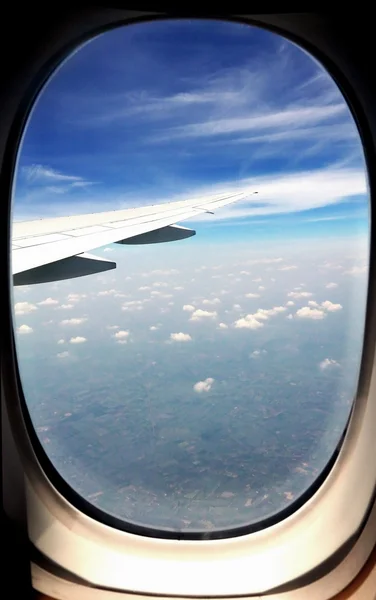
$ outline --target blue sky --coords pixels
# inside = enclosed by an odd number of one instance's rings
[[[335,84],[319,64],[299,48],[273,33],[239,24],[210,21],[163,21],[129,26],[105,33],[84,46],[65,62],[43,90],[30,118],[20,153],[15,192],[14,214],[16,219],[66,215],[121,208],[240,189],[251,193],[246,200],[199,220],[202,240],[255,238],[322,237],[366,233],[368,224],[368,196],[361,142],[350,112]]]

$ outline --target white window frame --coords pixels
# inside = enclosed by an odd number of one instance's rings
[[[90,517],[68,502],[47,478],[37,459],[22,416],[15,372],[4,374],[6,400],[13,434],[21,450],[26,486],[29,537],[32,543],[44,556],[71,575],[81,579],[81,584],[58,576],[53,567],[46,569],[34,564],[33,569],[35,589],[61,598],[86,597],[78,595],[85,583],[98,588],[90,598],[108,598],[117,596],[116,590],[136,594],[192,597],[203,596],[213,598],[242,595],[259,595],[269,591],[269,599],[300,599],[303,584],[307,600],[326,600],[345,587],[363,566],[375,543],[376,509],[374,498],[376,479],[376,437],[374,427],[376,420],[376,391],[375,332],[373,327],[366,336],[360,384],[346,435],[338,457],[331,471],[321,486],[305,504],[285,519],[263,530],[233,538],[210,540],[180,540],[146,537],[115,529]],[[310,29],[308,16],[285,16],[280,18],[276,16],[249,18],[250,24],[268,27],[312,50],[321,44],[321,63],[326,55],[335,60],[329,32],[322,34]],[[90,10],[78,13],[74,26],[64,23],[54,43],[54,52],[61,53],[69,41],[73,47],[91,32],[138,18],[139,14],[122,11]],[[351,65],[342,65],[343,83],[342,90],[351,93],[351,74],[355,72]],[[48,53],[33,65],[35,76],[44,65]],[[358,110],[362,104],[353,90],[353,98]],[[367,314],[368,327],[372,325],[369,302]],[[9,349],[15,362],[15,348]],[[376,122],[373,134],[376,140]],[[336,65],[339,76],[341,66]]]

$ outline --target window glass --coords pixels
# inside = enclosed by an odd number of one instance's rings
[[[369,208],[365,165],[360,137],[346,102],[328,73],[308,54],[279,35],[243,24],[198,20],[139,23],[107,32],[89,42],[68,58],[44,87],[31,113],[19,152],[13,209],[14,320],[19,367],[27,408],[45,452],[66,482],[93,505],[130,523],[172,531],[215,531],[254,523],[279,512],[299,498],[321,473],[342,437],[356,391],[362,349],[368,276]],[[187,222],[180,213],[176,223],[197,231],[196,236],[163,243],[119,244],[102,236],[114,214],[97,219],[90,214],[193,199],[197,211]],[[201,212],[208,199],[240,193],[237,203]],[[143,221],[138,211],[130,214],[135,231]],[[181,235],[184,230],[160,230],[159,235]],[[87,215],[79,220],[55,221],[57,217]],[[112,225],[123,234],[130,222]],[[104,260],[117,264],[115,269],[103,270]],[[81,254],[86,251],[102,260],[93,262]],[[75,276],[89,267],[95,272],[81,277]]]

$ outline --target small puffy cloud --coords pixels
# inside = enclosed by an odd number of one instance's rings
[[[81,324],[86,321],[87,321],[87,318],[86,317],[82,317],[80,318],[76,318],[66,319],[62,320],[60,324],[64,326],[68,325],[77,325]]]
[[[25,324],[24,324],[17,328],[17,332],[20,334],[28,334],[33,332],[33,329],[29,326]]]
[[[334,289],[338,287],[338,284],[334,282],[329,282],[325,287],[328,289]]]
[[[234,323],[235,328],[243,328],[255,330],[260,328],[264,326],[264,324],[259,321],[251,314],[249,314],[242,318],[241,318]]]
[[[262,355],[267,354],[267,351],[263,349],[264,350],[256,350],[251,353],[250,357],[253,358],[257,358],[261,356]]]
[[[129,335],[129,331],[127,330],[119,330],[112,336],[117,340],[124,340],[128,339]]]
[[[249,275],[251,274],[247,271],[243,270],[239,272],[241,273],[239,274],[244,275]]]
[[[110,290],[105,290],[99,291],[97,295],[100,296],[110,296],[115,294],[118,292],[114,289],[108,289]]]
[[[267,320],[270,316],[276,316],[274,315],[287,311],[286,307],[282,306],[276,306],[278,307],[274,307],[271,309],[258,309],[252,316],[256,318],[257,319]]]
[[[286,306],[294,306],[295,303],[294,302],[290,300],[290,302],[289,300],[286,304]]]
[[[183,310],[188,312],[192,312],[195,311],[195,307],[193,305],[189,304],[185,304],[184,306],[183,304]]]
[[[303,307],[296,312],[296,316],[300,318],[303,318],[315,320],[319,320],[324,319],[325,315],[324,311],[316,308],[311,308],[308,306],[304,307]]]
[[[182,286],[175,286],[173,289],[177,291],[181,291],[184,290],[184,287]]]
[[[75,336],[77,337],[73,337],[68,341],[72,344],[78,344],[86,342],[88,340],[84,337],[80,336]]]
[[[202,381],[198,381],[198,382],[194,384],[193,388],[195,392],[200,393],[204,392],[208,392],[211,388],[214,382],[214,379],[209,377]]]
[[[340,365],[338,362],[333,359],[326,358],[321,362],[319,364],[319,368],[322,370],[333,367],[339,367]]]
[[[67,299],[69,303],[74,302],[78,302],[82,299],[87,297],[87,295],[86,294],[72,293],[70,294],[68,294]]]
[[[221,329],[228,329],[228,325],[222,322],[220,324],[219,322],[218,328]]]
[[[109,330],[115,330],[119,329],[119,326],[117,325],[110,325],[106,327]]]
[[[149,330],[151,331],[155,331],[159,329],[158,328],[157,326],[150,326]]]
[[[155,282],[151,285],[153,285],[153,287],[161,288],[162,287],[168,287],[168,284],[164,282]]]
[[[290,320],[294,319],[293,318],[293,315],[291,314],[289,314],[286,318]]]
[[[277,270],[282,271],[289,271],[294,270],[298,268],[296,265],[288,265],[281,267]]]
[[[183,342],[187,342],[192,340],[191,336],[189,334],[181,332],[177,332],[179,333],[172,333],[170,334],[170,338],[172,341]]]
[[[204,299],[202,303],[205,305],[214,305],[222,303],[220,302],[222,301],[218,298],[216,297],[212,299]]]
[[[38,303],[41,306],[51,306],[59,304],[59,301],[50,297],[49,297],[44,300]]]
[[[343,308],[341,304],[337,303],[337,304],[331,302],[331,301],[328,300],[323,302],[322,301],[321,305],[324,309],[330,312],[335,312],[340,310]]]
[[[344,271],[344,274],[355,275],[361,274],[366,272],[367,270],[367,266],[363,265],[365,266],[355,266],[348,270]]]
[[[16,303],[15,304],[15,313],[16,315],[20,315],[29,314],[36,310],[37,310],[37,306],[31,303],[27,302],[18,302]]]
[[[145,299],[143,300],[138,300],[128,301],[124,303],[123,304],[121,308],[122,311],[134,311],[139,310],[137,311],[143,310],[144,306],[143,307],[144,303],[149,301],[149,299]]]
[[[65,358],[69,356],[69,352],[68,351],[64,351],[62,352],[57,354],[57,357],[60,358]]]
[[[263,286],[258,286],[258,290],[263,291],[265,290],[265,287]]]
[[[139,286],[139,291],[146,291],[151,289],[150,286],[141,286],[140,288]]]
[[[197,320],[206,319],[213,319],[217,318],[217,312],[215,311],[207,311],[200,309],[196,309],[192,314],[190,320],[197,321]]]
[[[254,293],[249,293],[245,294],[245,297],[250,298],[259,298],[260,296],[260,294]]]
[[[57,344],[61,345],[65,343],[65,341],[62,337],[62,339],[59,339],[57,343]]]
[[[241,305],[239,304],[234,304],[233,307],[234,310],[241,310]]]
[[[312,296],[313,294],[309,292],[303,291],[304,292],[296,291],[292,291],[287,294],[288,296],[289,297],[297,299],[302,298],[308,298]]]
[[[61,305],[57,307],[57,309],[68,310],[74,308],[74,306],[75,305],[67,303],[69,304],[61,304]]]
[[[308,300],[308,305],[311,307],[318,307],[319,305],[316,301],[312,300],[310,300],[309,302]]]

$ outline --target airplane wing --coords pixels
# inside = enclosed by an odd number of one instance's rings
[[[111,243],[132,244],[150,244],[184,239],[193,236],[196,231],[175,225],[179,221],[183,221],[205,212],[210,213],[219,208],[244,198],[244,192],[235,194],[218,195],[202,200],[198,198],[137,208],[91,214],[17,222],[13,223],[12,248],[12,264],[13,280],[15,285],[24,285],[32,283],[41,283],[96,273],[115,268],[117,264],[110,260],[88,254],[88,251]]]

